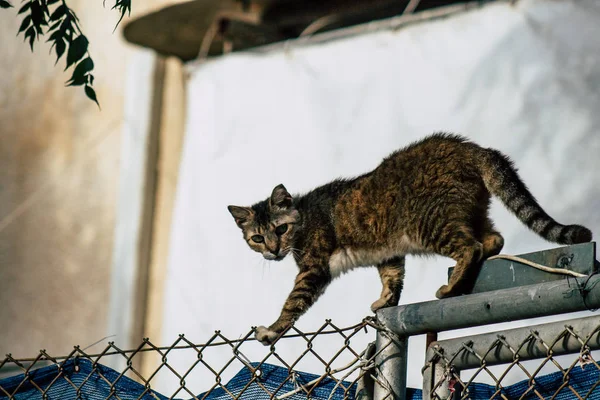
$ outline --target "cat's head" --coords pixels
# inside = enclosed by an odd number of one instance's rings
[[[274,188],[269,198],[250,207],[228,206],[229,211],[242,231],[245,239],[251,249],[262,254],[265,259],[279,261],[292,251],[294,246],[294,235],[297,231],[301,216],[294,206],[293,199],[284,186],[280,184]]]

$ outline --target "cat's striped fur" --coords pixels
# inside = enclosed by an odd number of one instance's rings
[[[593,237],[589,229],[578,225],[562,225],[549,216],[540,206],[519,177],[511,161],[498,150],[483,148],[459,136],[447,134],[435,134],[390,155],[373,171],[353,179],[339,179],[293,198],[282,185],[277,186],[269,198],[250,207],[228,206],[251,248],[268,259],[279,260],[292,252],[299,269],[294,288],[285,303],[277,321],[267,328],[258,327],[256,337],[265,344],[271,342],[309,308],[323,292],[333,278],[355,267],[377,265],[383,286],[381,296],[372,306],[373,311],[383,307],[397,305],[403,285],[405,254],[433,253],[447,256],[456,260],[456,267],[447,285],[442,286],[436,293],[437,298],[459,295],[469,291],[483,260],[501,251],[504,241],[487,215],[491,195],[495,195],[528,227],[547,240],[563,244],[587,242]]]

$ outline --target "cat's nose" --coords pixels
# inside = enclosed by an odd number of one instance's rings
[[[277,244],[274,249],[267,245],[267,249],[269,253],[273,254],[275,256],[279,256],[280,246],[281,245]]]

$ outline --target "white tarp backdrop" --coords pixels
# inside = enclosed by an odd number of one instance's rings
[[[245,334],[251,326],[274,322],[293,283],[296,268],[292,259],[268,263],[248,248],[226,207],[230,204],[249,205],[268,196],[275,185],[283,182],[291,192],[302,192],[341,176],[354,176],[372,169],[389,153],[432,132],[441,130],[461,133],[486,146],[498,148],[515,159],[524,180],[549,213],[561,222],[585,224],[600,236],[600,158],[600,2],[594,0],[546,1],[523,0],[513,6],[499,2],[443,20],[425,22],[393,31],[379,31],[322,44],[290,46],[264,54],[248,53],[233,54],[194,68],[189,84],[188,123],[173,225],[162,343],[171,343],[180,332],[197,342],[208,339],[218,328],[231,338]],[[302,330],[312,330],[330,318],[339,326],[352,325],[371,313],[368,306],[379,296],[380,284],[375,268],[366,268],[343,276],[334,282],[314,307],[297,323]],[[449,259],[408,257],[403,303],[431,300],[453,262]],[[504,252],[514,254],[554,247],[532,233],[496,201],[491,213],[506,240]],[[425,339],[411,339],[408,386],[420,388]],[[297,367],[311,373],[324,370],[315,359]],[[194,390],[206,390],[215,380],[209,376],[194,382]],[[280,354],[294,355],[299,351],[284,344],[276,346]],[[196,354],[187,359],[170,357],[168,362],[190,366]],[[206,361],[216,363],[231,352],[225,351]],[[375,337],[364,335],[364,344]]]

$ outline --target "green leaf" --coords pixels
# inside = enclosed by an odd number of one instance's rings
[[[62,39],[62,32],[58,31],[56,31],[52,33],[49,38],[46,42],[55,41],[59,39]]]
[[[0,0],[0,8],[9,8],[13,7],[8,1],[4,0]]]
[[[35,31],[36,29],[37,36],[39,39],[39,36],[43,36],[44,34],[44,32],[42,28],[40,27],[42,26],[35,26],[34,24]]]
[[[67,8],[64,4],[62,4],[58,7],[57,7],[51,15],[50,17],[50,21],[56,21],[60,19],[66,14]]]
[[[60,1],[61,0],[47,0],[47,4],[46,2],[47,5],[51,5],[56,3]]]
[[[82,75],[86,74],[94,69],[94,65],[93,61],[89,56],[82,61],[75,67],[74,74],[78,73]]]
[[[57,58],[55,64],[56,65],[61,57],[63,55],[66,48],[66,46],[65,42],[61,39],[60,39],[55,42],[56,46],[56,52]]]
[[[67,17],[63,20],[59,29],[63,32],[72,31],[73,31],[71,18],[67,15]]]
[[[93,70],[94,65],[92,59],[89,57],[78,63],[74,70],[71,78],[69,84],[69,86],[88,84],[88,77],[87,73]]]
[[[129,17],[131,14],[131,0],[121,0],[120,3],[120,5],[122,16],[126,13],[127,13]]]
[[[47,30],[51,31],[56,30],[59,26],[61,23],[61,21],[58,21],[56,22]]]
[[[130,15],[131,11],[131,0],[116,0],[115,5],[111,8],[114,9],[119,9],[119,10],[121,14],[119,19],[117,22],[113,31],[114,32],[124,17],[126,13]]]
[[[91,86],[87,85],[86,85],[84,90],[88,98],[92,100],[100,107],[96,95],[95,91]]]
[[[67,65],[65,70],[75,63],[83,57],[87,51],[89,43],[87,39],[84,35],[79,35],[69,44],[69,48],[67,54]]]
[[[25,36],[27,38],[29,38],[29,42],[31,49],[32,53],[35,40],[36,34],[34,27],[31,27],[26,31]]]
[[[29,2],[25,4],[18,12],[18,14],[22,14],[23,13],[30,9],[31,5],[31,2]]]
[[[76,14],[72,9],[69,9],[69,13],[76,22],[79,22],[79,19]]]
[[[31,5],[31,15],[32,21],[34,25],[39,27],[43,25],[47,25],[46,19],[41,5],[36,1],[30,3]]]
[[[31,23],[31,16],[27,15],[23,20],[19,29],[18,33],[20,33],[24,31],[28,28]]]
[[[89,77],[88,75],[84,75],[84,76],[73,77],[66,83],[68,87],[69,86],[79,86],[90,83],[89,82]]]
[[[47,0],[42,0],[41,3],[41,8],[44,15],[45,16],[49,16],[49,10],[47,2]]]

